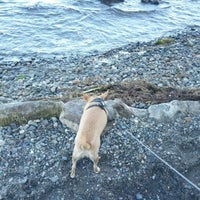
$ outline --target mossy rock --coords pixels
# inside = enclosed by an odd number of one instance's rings
[[[60,102],[46,101],[29,101],[27,102],[20,102],[14,103],[0,104],[0,126],[6,126],[12,123],[21,124],[27,123],[29,120],[33,120],[42,118],[46,118],[47,119],[53,117],[59,117],[60,114],[62,110],[62,103]]]
[[[19,81],[20,80],[25,80],[27,78],[26,75],[22,74],[20,74],[15,78]]]
[[[174,43],[174,39],[172,38],[162,38],[160,39],[159,39],[156,41],[156,45],[164,45]]]

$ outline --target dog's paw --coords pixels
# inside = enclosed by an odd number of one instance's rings
[[[75,171],[72,171],[71,169],[70,176],[71,178],[75,178]]]
[[[100,168],[99,167],[95,167],[94,170],[95,173],[99,173],[100,172]]]

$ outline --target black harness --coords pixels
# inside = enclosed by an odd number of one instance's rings
[[[93,102],[98,104],[95,104],[88,106],[86,110],[87,110],[93,107],[98,107],[105,111],[107,115],[107,112],[105,104],[102,98],[96,98],[89,103],[93,103]]]

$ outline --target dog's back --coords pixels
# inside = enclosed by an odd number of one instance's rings
[[[100,136],[103,131],[104,127],[105,128],[107,121],[107,115],[105,112],[105,111],[98,107],[93,107],[93,108],[86,110],[85,109],[81,119],[78,132],[77,135],[78,137],[79,133],[82,137],[88,137],[86,138],[90,140],[94,137]]]

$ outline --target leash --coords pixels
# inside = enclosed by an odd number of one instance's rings
[[[187,182],[195,188],[200,192],[200,188],[195,184],[187,178],[181,173],[178,171],[173,167],[166,161],[163,159],[157,154],[153,151],[147,146],[143,143],[136,137],[132,134],[133,133],[128,132],[131,137],[135,140],[146,149],[157,158],[172,170]],[[119,133],[118,135],[120,136]]]

